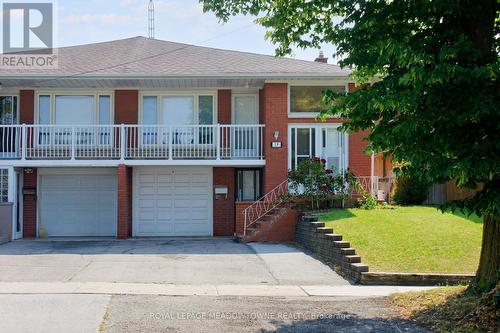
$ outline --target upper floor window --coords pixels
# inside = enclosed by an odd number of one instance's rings
[[[14,125],[18,123],[18,115],[17,100],[17,96],[0,96],[0,125]]]
[[[94,125],[92,124],[108,125],[112,124],[111,107],[111,95],[105,94],[73,95],[44,94],[38,95],[38,124],[45,125],[53,124],[58,125]]]
[[[157,96],[146,95],[142,97],[142,124],[147,125],[212,125],[215,121],[215,100],[214,95],[202,94],[195,94],[191,95],[179,95]]]
[[[317,113],[323,111],[326,107],[323,103],[321,93],[326,90],[331,90],[340,93],[346,93],[346,86],[312,86],[290,85],[290,113],[299,114],[313,113]]]

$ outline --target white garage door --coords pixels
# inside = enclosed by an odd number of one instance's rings
[[[40,225],[45,228],[49,236],[116,236],[116,226],[117,222],[116,213],[117,198],[116,169],[92,169],[75,171],[48,169],[40,169],[39,185],[40,191]]]
[[[212,174],[212,169],[204,167],[178,167],[174,168],[166,167],[154,168],[145,167],[134,169],[134,236],[212,236],[212,198],[211,194]]]

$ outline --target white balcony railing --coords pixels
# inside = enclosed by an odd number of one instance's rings
[[[101,160],[105,159],[118,160],[189,160],[193,159],[224,160],[231,159],[254,160],[263,159],[263,135],[264,125],[196,125],[174,126],[120,125],[67,126],[51,125],[1,125],[0,130],[0,159],[41,160]]]

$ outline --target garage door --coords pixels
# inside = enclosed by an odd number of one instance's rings
[[[46,230],[49,236],[116,236],[116,200],[116,193],[117,189],[115,169],[105,169],[72,171],[64,170],[45,170],[41,169],[39,181],[40,195],[40,223]]]
[[[134,236],[212,236],[212,203],[211,196],[212,168],[185,167],[171,168],[166,167],[158,168],[134,168]]]

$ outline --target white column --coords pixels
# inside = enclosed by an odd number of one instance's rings
[[[16,196],[16,177],[14,169],[14,167],[9,167],[7,168],[8,172],[8,202],[14,203]]]
[[[371,157],[371,194],[374,198],[376,196],[375,189],[375,174],[374,176],[375,170],[375,156],[374,152],[372,152]]]

